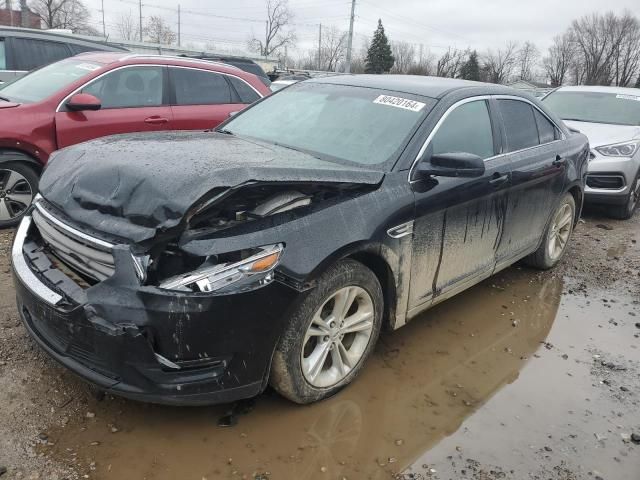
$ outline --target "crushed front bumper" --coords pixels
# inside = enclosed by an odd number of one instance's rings
[[[128,277],[117,272],[123,260],[116,258],[116,273],[112,278],[83,290],[52,262],[32,231],[31,218],[26,215],[17,232],[12,252],[12,260],[18,310],[29,333],[48,354],[84,379],[111,393],[138,400],[160,403],[184,405],[201,405],[227,402],[256,395],[266,386],[271,358],[290,308],[299,292],[276,282],[251,292],[224,295],[194,294],[167,291],[120,280]]]

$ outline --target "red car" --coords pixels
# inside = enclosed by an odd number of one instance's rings
[[[77,143],[103,136],[123,133],[168,130],[194,130],[214,128],[234,112],[270,93],[269,88],[256,76],[227,64],[176,57],[141,55],[117,52],[95,52],[78,55],[46,66],[0,88],[0,228],[17,224],[37,191],[38,176],[53,151]]]

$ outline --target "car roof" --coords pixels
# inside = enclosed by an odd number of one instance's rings
[[[328,77],[313,78],[304,82],[354,86],[403,92],[437,99],[455,90],[483,87],[492,90],[486,93],[514,93],[513,89],[492,84],[458,79],[412,75],[386,75],[361,74],[357,75],[340,75]]]
[[[0,36],[11,37],[26,38],[60,42],[85,46],[94,46],[103,50],[117,52],[121,55],[124,53],[131,53],[125,48],[121,47],[104,42],[81,38],[63,32],[52,30],[40,30],[16,27],[0,26]]]
[[[601,93],[624,94],[638,96],[640,96],[640,89],[636,88],[623,87],[601,86],[567,86],[565,87],[560,87],[555,91],[574,92],[586,92]]]
[[[88,52],[81,53],[71,58],[81,58],[88,61],[92,61],[103,64],[108,65],[115,63],[129,64],[140,63],[157,63],[165,65],[190,66],[196,66],[208,69],[218,70],[224,72],[238,74],[246,74],[248,73],[239,68],[223,62],[218,62],[178,56],[143,54],[133,54],[129,52]]]

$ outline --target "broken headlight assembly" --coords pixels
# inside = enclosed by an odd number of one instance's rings
[[[274,269],[278,264],[284,248],[284,244],[275,244],[258,248],[250,256],[238,261],[221,263],[202,267],[190,272],[172,277],[161,282],[159,287],[163,289],[191,292],[221,292],[228,291],[239,292],[252,290],[271,283],[274,278]]]

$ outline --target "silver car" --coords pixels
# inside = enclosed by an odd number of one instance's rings
[[[640,201],[640,89],[632,88],[592,86],[560,87],[543,99],[544,104],[565,121],[570,128],[580,131],[588,137],[591,148],[591,159],[589,164],[585,197],[586,202],[606,205],[611,216],[620,219],[627,219],[632,216]]]

